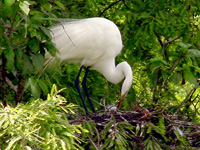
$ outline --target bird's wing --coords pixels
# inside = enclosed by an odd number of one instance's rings
[[[121,36],[119,31],[115,24],[105,19],[93,19],[89,18],[91,19],[84,19],[70,22],[66,22],[58,25],[52,28],[51,29],[52,36],[52,40],[55,45],[60,52],[58,55],[59,59],[60,57],[61,62],[66,61],[70,61],[80,63],[82,63],[83,59],[86,63],[90,61],[92,62],[90,63],[95,63],[95,61],[99,61],[100,59],[104,59],[107,57],[114,57],[118,55],[120,53],[122,46]],[[91,65],[93,64],[89,64],[87,65]]]

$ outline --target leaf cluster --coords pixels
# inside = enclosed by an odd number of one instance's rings
[[[170,135],[166,132],[167,126],[165,121],[162,121],[164,116],[160,116],[156,123],[139,123],[135,126],[124,123],[118,123],[115,119],[111,117],[111,122],[106,125],[105,130],[96,129],[95,125],[90,123],[83,124],[91,133],[84,133],[83,139],[92,143],[93,147],[87,143],[83,146],[95,149],[101,148],[120,149],[128,148],[132,146],[150,149],[158,149],[163,148],[163,143],[167,141],[173,141],[174,136],[176,139],[173,145],[187,145],[188,141],[185,140],[186,130],[188,130],[177,125],[183,123],[180,120],[199,122],[199,114],[200,100],[199,95],[200,57],[200,4],[198,0],[166,0],[160,1],[150,0],[146,1],[136,0],[132,1],[120,0],[109,0],[105,1],[93,0],[76,0],[72,1],[58,0],[31,0],[5,0],[0,2],[0,70],[1,91],[0,98],[5,106],[6,102],[14,103],[12,102],[30,101],[35,98],[44,97],[50,92],[51,86],[55,83],[60,88],[68,88],[60,93],[66,97],[67,101],[77,103],[82,113],[81,102],[79,96],[74,86],[74,81],[78,72],[79,66],[66,64],[60,67],[55,66],[57,70],[52,72],[44,72],[44,57],[45,51],[49,51],[53,56],[57,51],[51,42],[48,27],[58,22],[58,18],[70,18],[75,19],[101,16],[109,19],[116,23],[121,32],[124,45],[123,51],[116,59],[116,63],[123,61],[127,61],[132,67],[133,71],[133,85],[122,106],[123,110],[132,110],[135,101],[139,102],[143,106],[156,110],[160,108],[177,116],[182,116],[174,128],[170,128]],[[95,103],[96,110],[102,109],[107,105],[116,103],[117,101],[121,86],[120,84],[115,86],[109,83],[100,75],[94,71],[91,71],[88,76],[88,80],[87,85],[92,99]],[[17,135],[11,145],[19,146],[23,138]],[[48,123],[52,123],[49,119],[53,119],[46,116]],[[12,109],[13,115],[18,110]],[[35,131],[38,126],[31,127]],[[22,105],[24,110],[28,105]],[[62,111],[54,108],[56,112]],[[7,138],[12,138],[10,133]],[[24,125],[32,125],[24,122]],[[35,102],[40,103],[41,99]],[[88,101],[85,105],[89,106]],[[159,134],[159,139],[158,137],[155,133]],[[39,140],[43,142],[44,138]],[[33,101],[28,104],[32,105]],[[8,106],[7,109],[13,108]],[[17,129],[13,127],[13,131]],[[50,148],[54,147],[50,144]]]
[[[0,133],[1,142],[0,140],[1,149],[9,150],[20,149],[47,149],[45,150],[60,149],[64,150],[67,149],[83,149],[79,144],[83,141],[77,135],[88,131],[83,129],[81,125],[71,125],[66,117],[66,114],[73,114],[76,106],[73,104],[66,104],[66,99],[58,94],[63,90],[58,91],[55,85],[52,88],[50,95],[49,93],[46,101],[41,100],[43,99],[38,99],[33,101],[26,104],[20,104],[15,107],[6,106],[6,108],[0,107],[0,127],[1,135]]]
[[[88,129],[89,132],[81,135],[86,142],[84,146],[85,149],[94,149],[98,150],[105,149],[121,149],[148,150],[177,149],[181,148],[186,149],[192,149],[192,147],[197,148],[199,145],[199,123],[192,122],[181,119],[176,115],[165,112],[159,111],[147,111],[144,113],[135,109],[131,111],[111,112],[105,111],[92,116],[91,115],[91,120],[87,118],[87,121],[81,121],[85,129]],[[76,122],[79,117],[75,118]],[[148,113],[150,116],[146,117]]]

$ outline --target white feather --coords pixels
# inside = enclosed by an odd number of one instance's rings
[[[122,86],[121,95],[127,94],[132,84],[132,70],[129,64],[125,62],[119,64],[119,65],[115,66],[115,58],[121,51],[123,46],[120,32],[117,26],[111,21],[104,18],[87,18],[89,19],[84,19],[67,22],[63,23],[51,28],[52,40],[59,52],[56,56],[60,59],[61,63],[67,62],[72,63],[78,63],[85,66],[91,66],[91,69],[95,70],[103,74],[106,79],[111,82],[117,84],[125,78],[125,80]],[[56,60],[47,52],[45,56],[48,63],[52,64],[52,62]]]

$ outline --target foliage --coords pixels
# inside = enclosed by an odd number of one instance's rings
[[[88,131],[83,129],[81,125],[71,125],[66,117],[66,114],[72,114],[74,113],[73,109],[76,108],[74,104],[66,104],[66,99],[58,94],[63,90],[58,91],[54,84],[52,88],[51,92],[48,96],[47,100],[45,101],[38,99],[26,104],[18,104],[15,108],[8,106],[4,108],[1,107],[0,112],[0,127],[1,135],[0,133],[1,142],[0,140],[1,149],[9,150],[16,149],[40,149],[51,150],[64,149],[62,150],[69,149],[83,149],[80,145],[82,141],[77,135]]]
[[[47,2],[39,1],[30,1],[22,0],[18,1],[12,0],[5,0],[0,2],[0,15],[1,13],[0,34],[1,38],[0,39],[0,52],[2,60],[1,63],[1,68],[5,68],[1,72],[3,80],[1,80],[2,84],[2,93],[1,97],[4,105],[6,104],[6,93],[7,91],[12,98],[14,96],[12,92],[7,88],[7,84],[8,84],[10,88],[14,90],[16,94],[16,103],[21,101],[23,96],[25,85],[25,80],[30,78],[30,85],[34,79],[31,78],[43,70],[44,58],[43,56],[46,50],[50,51],[51,53],[55,52],[55,49],[51,42],[50,36],[49,32],[47,28],[51,23],[51,18],[49,14],[44,10],[43,5],[48,8]],[[42,80],[39,80],[39,85],[44,91],[47,94],[45,85]],[[36,96],[36,92],[32,90],[33,96],[37,97]],[[7,81],[6,85],[5,81]]]
[[[161,110],[179,118],[180,120],[198,122],[200,117],[199,106],[200,108],[199,88],[200,64],[199,58],[200,54],[200,4],[198,0],[165,0],[161,1],[155,0],[150,0],[146,1],[138,0],[131,1],[125,0],[67,0],[30,0],[4,0],[0,2],[0,70],[1,91],[0,98],[4,106],[9,103],[10,104],[21,102],[29,102],[33,99],[42,98],[46,97],[54,83],[60,88],[68,88],[60,93],[70,102],[77,104],[82,112],[81,103],[78,93],[75,89],[74,85],[74,81],[78,72],[79,65],[64,64],[55,71],[51,72],[44,71],[44,55],[45,51],[49,51],[54,56],[56,51],[51,41],[48,28],[60,21],[56,18],[69,18],[76,19],[101,16],[109,19],[116,23],[121,32],[124,45],[121,55],[117,57],[116,62],[127,61],[132,67],[134,74],[132,88],[122,106],[123,110],[133,110],[135,100],[144,107],[148,107],[154,110]],[[91,143],[89,147],[96,148],[108,147],[112,149],[122,147],[128,148],[132,139],[138,143],[137,136],[141,135],[138,140],[142,140],[141,144],[147,149],[159,149],[167,139],[172,141],[164,132],[159,124],[159,120],[153,124],[150,123],[134,125],[119,123],[114,119],[106,125],[106,130],[97,131],[95,124],[89,123],[85,123],[86,127],[91,133],[84,133],[83,139]],[[91,97],[94,102],[96,110],[102,109],[106,106],[117,102],[120,91],[120,85],[113,85],[109,83],[100,75],[96,71],[91,71],[88,76],[87,83]],[[181,145],[187,145],[187,140],[185,140],[186,129],[175,126],[170,133],[177,137],[176,144]],[[96,134],[103,139],[103,146],[95,147],[96,144],[90,141],[98,142],[98,138]],[[161,139],[153,134],[158,131]],[[131,132],[130,136],[125,136],[127,132]],[[28,107],[28,103],[22,107]],[[85,105],[89,106],[88,101]],[[8,105],[7,108],[12,109]],[[147,134],[140,134],[147,132]]]
[[[149,112],[143,113],[135,109],[124,113],[122,112],[118,113],[114,112],[105,112],[91,117],[92,121],[90,120],[82,122],[84,126],[90,132],[82,134],[83,140],[87,141],[83,148],[88,149],[122,149],[128,150],[130,149],[139,150],[151,150],[174,149],[180,149],[178,148],[186,149],[190,149],[193,147],[199,147],[199,142],[198,135],[200,128],[198,123],[192,122],[182,121],[178,120],[176,115],[172,116],[171,114],[167,114],[167,112],[161,113],[157,111],[153,111]],[[147,113],[150,113],[150,117],[146,117]]]

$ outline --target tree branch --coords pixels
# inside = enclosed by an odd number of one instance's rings
[[[159,69],[156,75],[156,79],[153,89],[153,95],[152,98],[154,102],[155,99],[155,94],[157,90],[157,87],[160,75],[160,69]],[[156,101],[156,103],[157,103],[157,102]]]
[[[183,34],[171,40],[164,42],[164,44],[165,46],[178,39],[182,37],[183,35]]]
[[[131,9],[125,2],[125,0],[121,0],[126,8],[131,11],[133,12],[135,11]]]
[[[20,72],[17,72],[18,86],[16,96],[16,104],[22,101],[23,96],[24,92],[25,78],[22,77]]]
[[[192,96],[195,91],[196,91],[197,87],[194,87],[188,94],[183,102],[179,105],[178,109],[174,112],[173,116],[176,115],[181,108],[187,101],[190,96],[191,98],[191,94]]]
[[[176,37],[168,41],[164,42],[163,42],[158,34],[158,33],[155,32],[155,33],[157,37],[158,41],[160,44],[162,48],[162,55],[164,58],[165,54],[165,48],[167,45],[180,38],[184,35],[183,34],[178,36],[179,37]]]
[[[101,12],[99,16],[101,16],[109,9],[116,4],[122,0],[117,0],[119,1],[116,1],[112,3]]]
[[[161,95],[162,88],[164,87],[166,82],[168,79],[170,75],[168,75],[164,80],[162,83],[161,87],[159,91],[159,95]],[[170,71],[173,72],[178,63],[182,58],[183,56],[180,57],[180,58],[176,60],[176,61],[173,65]]]
[[[13,85],[12,81],[8,78],[6,77],[5,79],[8,86],[17,93],[17,86]],[[2,73],[0,71],[0,76],[2,79]]]
[[[200,136],[200,131],[196,131],[198,132],[186,133],[183,134],[188,137],[192,137],[196,136],[196,137]]]
[[[1,87],[2,101],[4,107],[6,107],[7,103],[6,105],[6,59],[4,55],[4,53],[2,53],[1,56],[2,60],[1,71]]]

